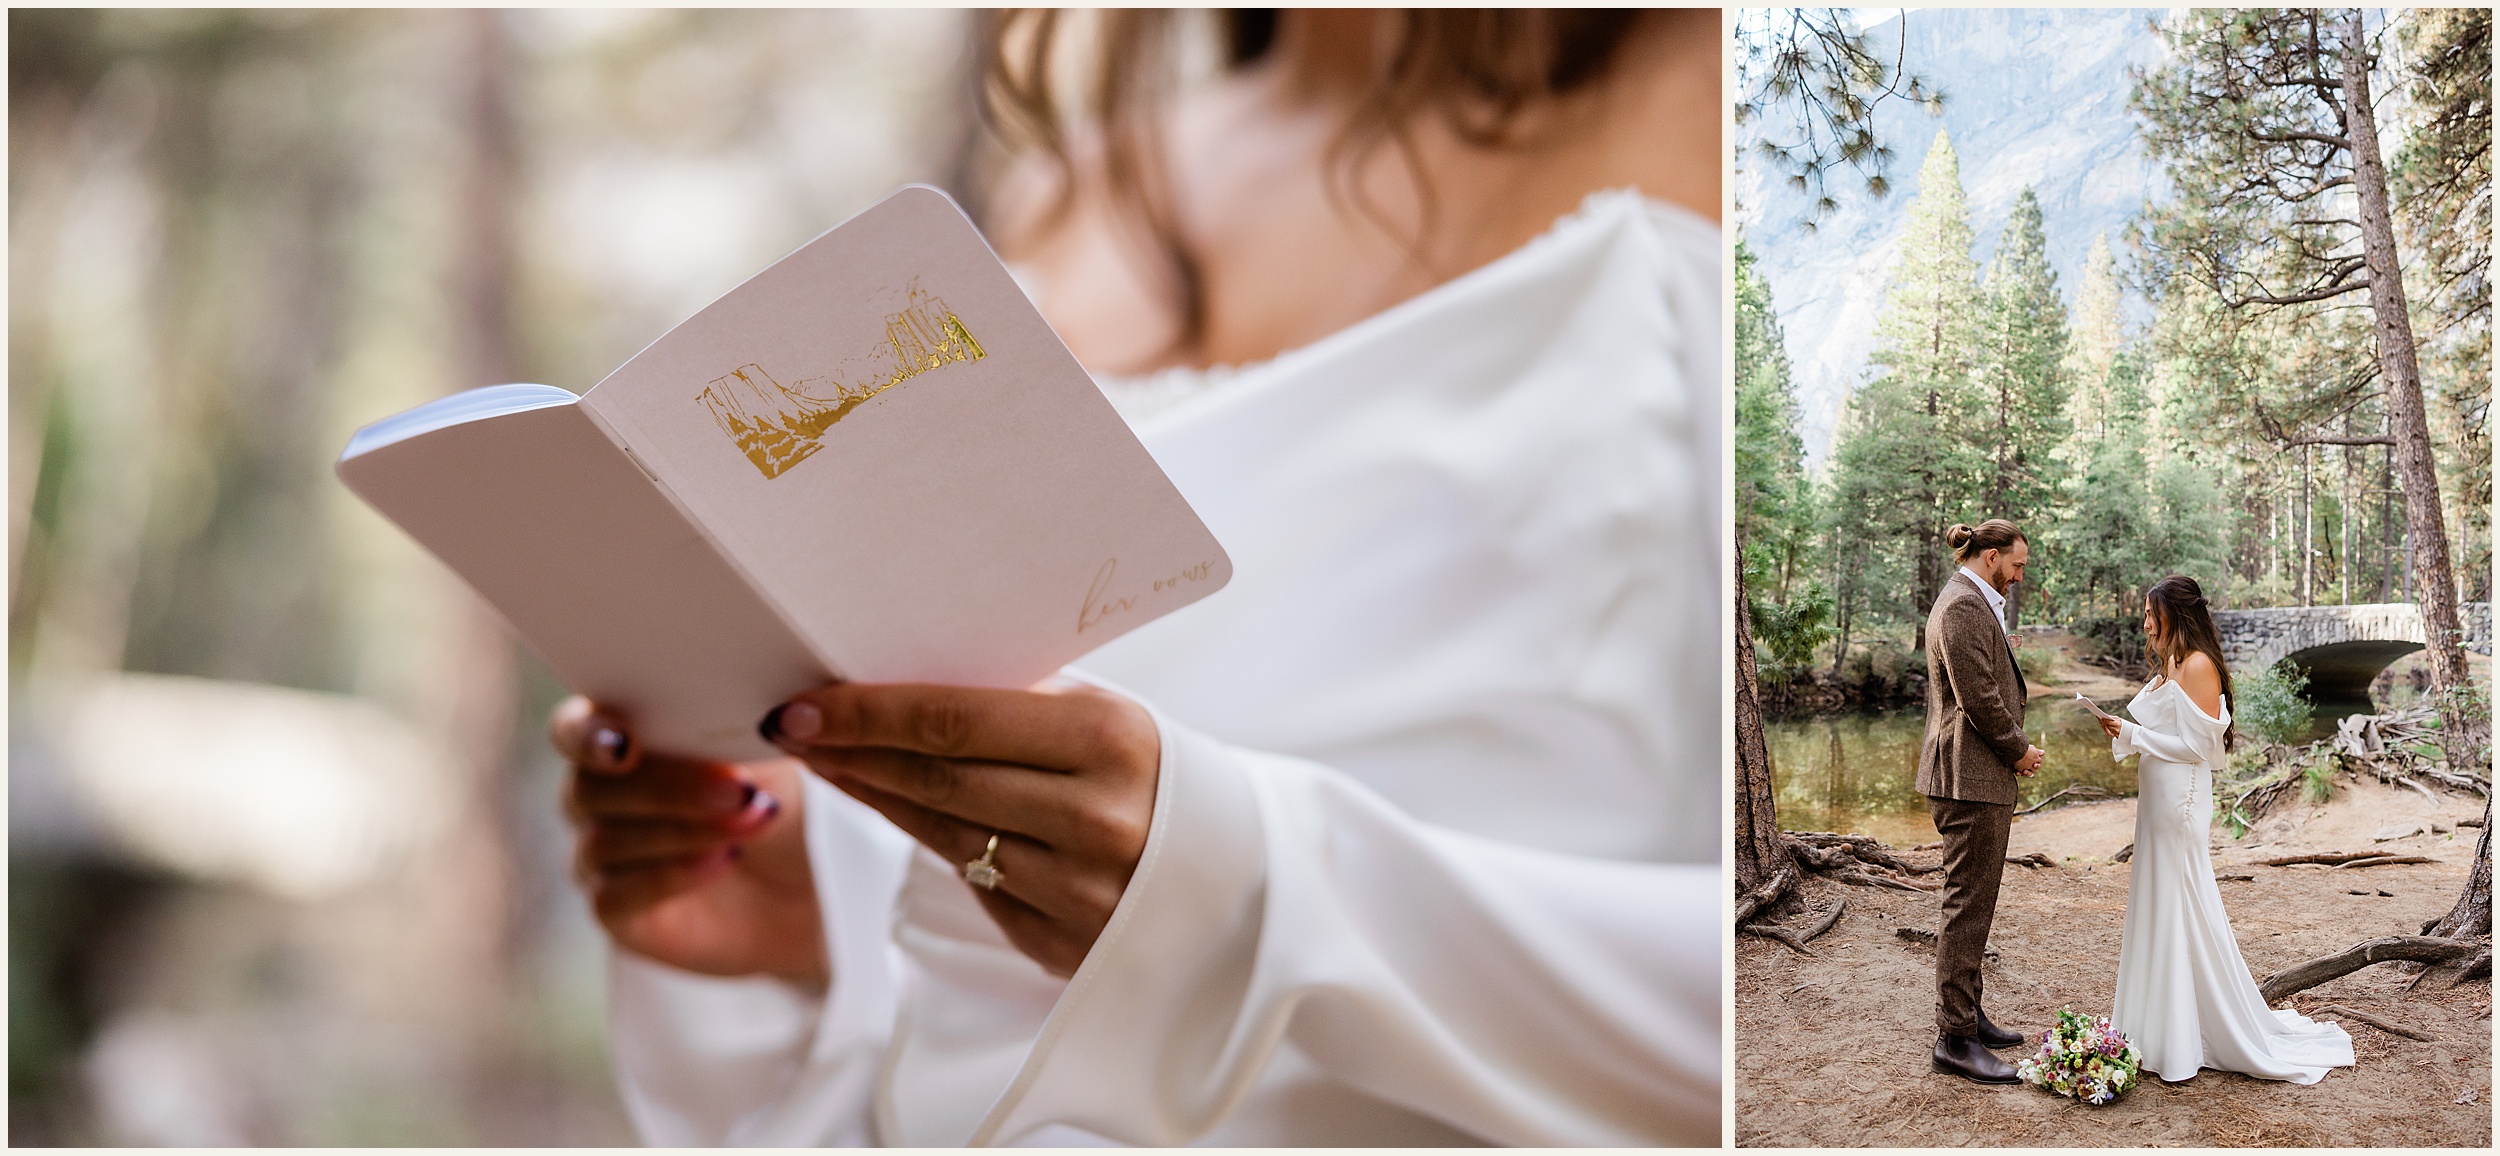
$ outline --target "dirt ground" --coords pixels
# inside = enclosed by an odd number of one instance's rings
[[[2173,1086],[2152,1077],[2113,1104],[2094,1108],[2024,1085],[1988,1087],[1932,1072],[1934,951],[1896,936],[1896,928],[1937,928],[1938,897],[1814,880],[1807,887],[1817,913],[1846,898],[1841,923],[1811,944],[1811,959],[1763,937],[1739,936],[1736,951],[1736,1142],[1749,1146],[2490,1146],[2493,1138],[2491,985],[2488,980],[2406,996],[2399,965],[2376,965],[2293,997],[2303,1014],[2334,1002],[2436,1036],[2422,1043],[2346,1019],[2359,1062],[2306,1087],[2208,1070]],[[2342,778],[2327,805],[2280,805],[2241,841],[2215,832],[2217,876],[2253,875],[2220,884],[2244,956],[2257,978],[2379,935],[2411,933],[2452,906],[2473,855],[2480,799],[2443,796],[2438,805],[2407,789]],[[2113,996],[2129,867],[2108,860],[2132,840],[2134,799],[2066,807],[2015,822],[2009,855],[2048,854],[2056,868],[2008,866],[1984,981],[1991,1018],[2036,1037],[2060,1008],[2105,1014]],[[2352,869],[2257,866],[2258,858],[2376,848],[2434,858],[2437,863]],[[2385,826],[2419,820],[2448,830],[2375,844]]]

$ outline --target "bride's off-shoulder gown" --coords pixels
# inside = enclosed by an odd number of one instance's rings
[[[2266,1005],[2241,956],[2213,876],[2206,836],[2213,816],[2210,773],[2224,764],[2229,702],[2222,702],[2222,718],[2207,717],[2177,682],[2161,678],[2134,697],[2112,747],[2114,758],[2140,755],[2135,847],[2112,1022],[2141,1052],[2145,1068],[2170,1081],[2188,1080],[2204,1067],[2303,1084],[2317,1083],[2330,1068],[2355,1064],[2352,1042],[2343,1028]]]

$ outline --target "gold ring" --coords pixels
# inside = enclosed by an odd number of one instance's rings
[[[984,890],[993,890],[1004,880],[1004,873],[995,863],[994,856],[999,844],[1000,835],[993,833],[989,837],[984,850],[979,857],[965,864],[962,869],[963,877],[971,885]]]

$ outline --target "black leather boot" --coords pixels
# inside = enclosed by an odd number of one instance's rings
[[[2023,1033],[2002,1028],[1991,1021],[1982,1009],[1978,1014],[1975,1036],[1982,1045],[1990,1049],[2003,1049],[2024,1044],[2027,1038]]]
[[[2021,1082],[2014,1069],[1981,1045],[1980,1041],[1970,1036],[1940,1034],[1935,1045],[1932,1058],[1932,1067],[1935,1072],[1956,1075],[1981,1084],[2013,1084]]]

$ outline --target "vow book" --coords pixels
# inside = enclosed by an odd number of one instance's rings
[[[824,681],[923,682],[1007,688],[1027,686],[1108,640],[1214,592],[1230,579],[1230,560],[952,201],[936,189],[904,188],[784,258],[680,324],[581,395],[547,385],[499,385],[455,394],[360,429],[336,465],[344,483],[468,581],[571,688],[626,716],[647,748],[731,760],[778,755],[755,729],[771,706]]]

